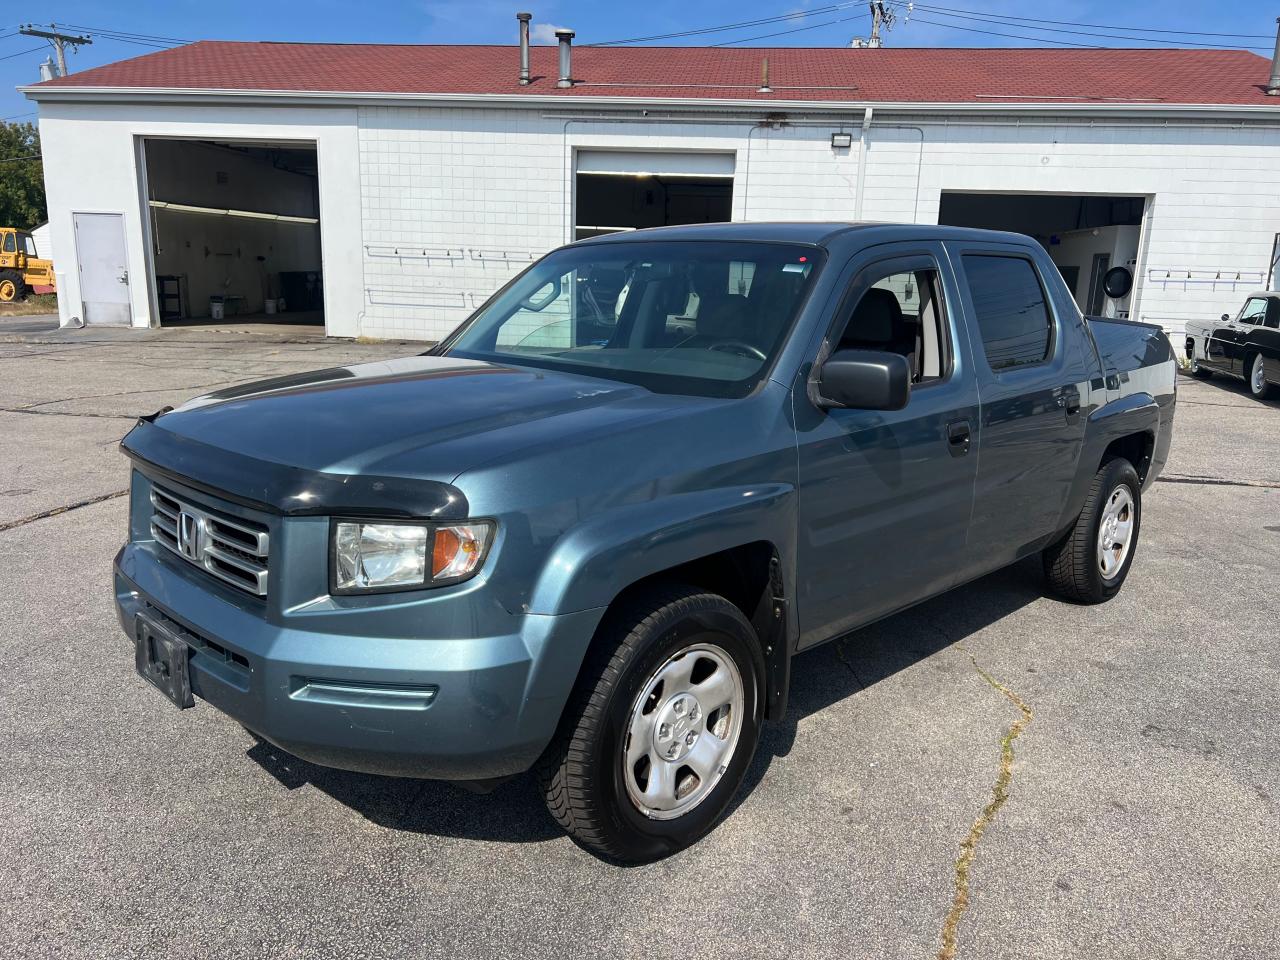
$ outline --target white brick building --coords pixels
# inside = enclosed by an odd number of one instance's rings
[[[1042,239],[1086,310],[1130,315],[1178,330],[1188,318],[1232,311],[1246,292],[1270,285],[1280,224],[1280,99],[1266,96],[1270,62],[1239,51],[581,48],[574,51],[572,87],[557,87],[554,49],[533,48],[532,83],[517,83],[518,50],[509,47],[399,47],[202,43],[126,61],[26,89],[38,101],[53,245],[59,252],[62,322],[124,322],[142,326],[207,315],[220,297],[226,311],[261,317],[284,296],[289,317],[323,320],[329,335],[435,339],[443,335],[533,258],[562,243],[603,230],[713,219],[799,219],[943,222],[1017,229]],[[1131,269],[1134,289],[1118,300],[1103,295],[1100,278],[1116,265]]]

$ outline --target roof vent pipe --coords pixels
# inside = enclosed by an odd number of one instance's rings
[[[559,44],[559,78],[556,83],[558,88],[570,88],[573,84],[571,62],[571,42],[575,35],[574,31],[567,29],[556,29],[555,34]]]
[[[1272,62],[1271,75],[1266,89],[1266,93],[1271,96],[1275,96],[1280,95],[1280,18],[1277,18],[1277,40]]]
[[[527,85],[531,82],[530,69],[530,22],[533,14],[526,12],[516,14],[519,23],[520,62],[519,85]]]

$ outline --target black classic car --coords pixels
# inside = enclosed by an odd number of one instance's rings
[[[1235,317],[1224,313],[1218,321],[1191,321],[1187,323],[1185,350],[1193,375],[1204,379],[1218,373],[1243,378],[1255,398],[1264,399],[1280,394],[1280,291],[1251,293]]]

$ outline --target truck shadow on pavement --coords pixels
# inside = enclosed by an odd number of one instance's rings
[[[766,725],[757,755],[730,808],[730,814],[764,777],[775,758],[785,758],[793,746],[799,721],[861,692],[879,682],[921,662],[1044,596],[1038,557],[1029,559],[799,656],[793,662],[790,700],[785,720]],[[442,782],[393,778],[336,770],[305,762],[255,737],[256,744],[245,753],[289,791],[309,784],[374,823],[388,829],[447,837],[514,843],[542,842],[563,835],[546,811],[531,774],[504,783],[491,793],[479,794]]]

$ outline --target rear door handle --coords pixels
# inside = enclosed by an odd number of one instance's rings
[[[971,443],[971,427],[969,421],[965,419],[961,419],[947,423],[946,432],[949,452],[956,457],[966,455],[969,451]]]
[[[1057,404],[1064,409],[1068,421],[1073,420],[1079,415],[1081,408],[1081,401],[1079,392],[1075,388],[1064,389],[1058,396]]]

